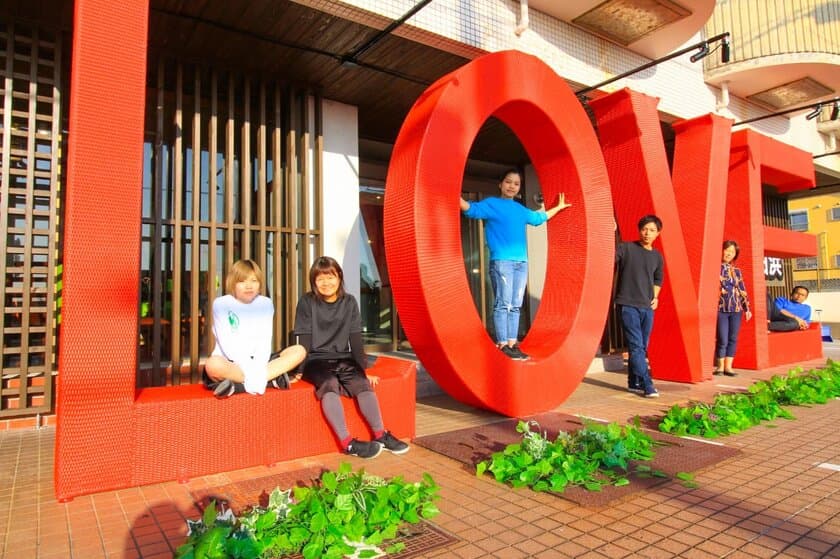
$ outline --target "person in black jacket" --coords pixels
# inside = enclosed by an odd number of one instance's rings
[[[302,366],[303,380],[314,385],[325,416],[346,454],[372,459],[384,449],[396,454],[403,454],[409,450],[409,446],[396,438],[384,428],[378,401],[372,386],[378,382],[378,376],[366,376],[367,360],[362,342],[360,313],[356,298],[345,292],[343,271],[337,260],[323,255],[315,261],[309,272],[310,292],[303,295],[297,304],[294,331],[298,343],[308,351]],[[350,436],[341,401],[341,395],[356,398],[361,412],[374,434],[374,441],[363,441]]]
[[[657,398],[659,394],[652,381],[647,360],[647,350],[653,325],[653,314],[658,306],[658,298],[663,279],[664,260],[660,252],[653,247],[653,243],[659,235],[662,227],[661,219],[654,215],[645,215],[638,222],[639,241],[620,243],[616,250],[616,262],[618,266],[618,285],[614,303],[619,306],[624,336],[629,351],[628,368],[628,391],[639,393],[649,398]]]

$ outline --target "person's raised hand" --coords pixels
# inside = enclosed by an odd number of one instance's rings
[[[565,202],[565,193],[560,193],[559,196],[558,203],[556,207],[562,210],[571,206],[571,204]]]

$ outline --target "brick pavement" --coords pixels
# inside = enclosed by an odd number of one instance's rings
[[[314,467],[335,468],[344,459],[377,475],[416,477],[428,471],[441,486],[440,515],[433,522],[458,540],[419,557],[485,558],[557,557],[608,558],[634,557],[733,558],[840,558],[840,403],[837,399],[823,406],[792,408],[796,421],[779,420],[718,441],[742,450],[741,454],[696,473],[697,489],[688,489],[674,479],[602,509],[588,509],[556,496],[502,486],[489,477],[477,478],[459,463],[415,445],[406,456],[384,454],[370,462],[332,454],[199,478],[182,485],[174,482],[79,497],[68,503],[56,503],[52,489],[53,427],[0,433],[0,558],[169,558],[186,535],[185,518],[198,518],[192,493],[241,481]],[[740,390],[757,380],[787,370],[780,368],[691,385],[657,382],[662,398],[649,401],[626,392],[622,373],[596,372],[588,374],[581,386],[557,411],[622,422],[636,416],[658,416],[671,405],[691,399],[709,400],[720,390]],[[417,406],[418,436],[500,420],[495,414],[472,410],[442,395],[422,399]]]

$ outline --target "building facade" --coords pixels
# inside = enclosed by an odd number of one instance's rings
[[[2,328],[3,380],[0,389],[0,418],[26,418],[50,413],[55,405],[54,384],[62,378],[58,358],[63,343],[97,343],[136,369],[138,387],[197,382],[213,339],[206,306],[220,293],[226,268],[237,258],[254,257],[267,271],[267,290],[277,306],[275,346],[286,343],[297,298],[306,288],[306,271],[317,254],[335,255],[347,271],[348,289],[360,299],[365,334],[372,350],[408,348],[392,299],[382,231],[382,203],[390,150],[411,104],[437,79],[482,54],[515,48],[541,58],[579,94],[583,103],[625,87],[656,97],[667,150],[674,122],[714,112],[816,156],[837,151],[837,126],[832,104],[840,88],[840,6],[830,1],[773,2],[773,9],[757,14],[746,0],[718,3],[711,0],[641,2],[458,0],[253,1],[244,6],[219,2],[132,1],[134,11],[124,14],[144,43],[141,58],[114,46],[114,57],[134,56],[135,72],[121,78],[145,92],[139,107],[123,111],[120,97],[98,96],[86,72],[121,68],[126,60],[84,58],[107,50],[81,50],[100,29],[86,26],[92,11],[113,9],[103,0],[53,0],[36,5],[7,1],[0,10],[2,113],[0,233],[5,244]],[[137,263],[132,274],[112,278],[110,261],[100,264],[103,272],[65,308],[64,261],[68,235],[81,232],[66,216],[82,205],[112,227],[102,238],[137,235],[137,253],[100,254]],[[523,200],[529,204],[540,188],[521,143],[500,121],[490,119],[475,140],[464,176],[463,193],[474,200],[494,193],[497,173],[513,165],[527,171]],[[486,317],[491,304],[480,225],[462,224],[465,267],[479,314]],[[141,212],[136,223],[83,191],[96,177],[124,188]],[[61,330],[66,311],[77,321],[81,312],[108,325],[97,337],[65,339]],[[536,312],[545,275],[539,257],[544,235],[532,235],[530,313]],[[96,312],[98,298],[136,298],[136,314],[114,319]],[[767,186],[764,215],[775,226],[786,224],[785,195]],[[840,174],[840,155],[815,158],[815,184],[832,184]],[[73,120],[84,95],[102,109],[100,119]],[[85,147],[84,142],[95,142],[85,168],[67,152]],[[617,328],[611,322],[605,334],[604,350],[618,348]],[[107,337],[129,337],[134,351],[125,356],[125,344],[109,345]],[[95,236],[91,246],[71,242],[71,250],[97,250]],[[132,156],[126,161],[113,156],[121,144]],[[824,102],[817,119],[806,118],[816,102]],[[80,310],[80,294],[90,299]]]

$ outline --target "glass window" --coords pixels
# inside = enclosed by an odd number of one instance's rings
[[[815,270],[818,268],[817,257],[801,257],[795,259],[795,265],[797,270]]]
[[[804,211],[797,211],[789,213],[790,219],[791,229],[795,231],[808,231],[808,216],[807,211],[803,210]]]

